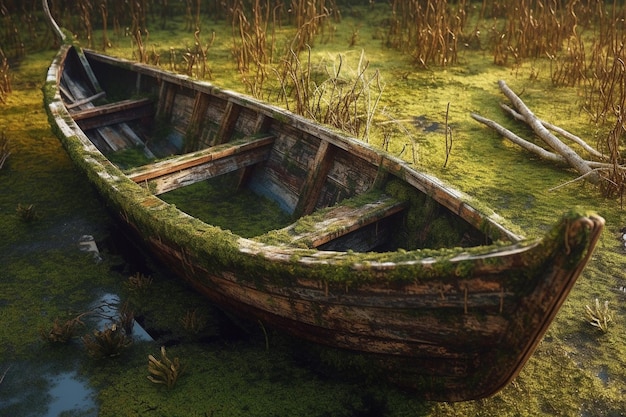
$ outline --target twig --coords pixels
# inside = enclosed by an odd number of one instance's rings
[[[452,132],[448,124],[448,120],[450,104],[448,101],[447,106],[445,122],[445,128],[446,150],[446,155],[445,160],[443,166],[445,168],[447,164],[452,147]]]
[[[574,179],[549,189],[547,190],[550,192],[555,191],[572,183],[585,179],[585,176],[590,174],[599,172],[600,171],[608,169],[606,168],[598,168],[587,174],[583,175],[582,175]],[[603,177],[601,177],[601,178],[614,184],[616,184],[614,182],[607,178]]]
[[[3,373],[0,377],[0,383],[1,385],[7,373],[11,367],[11,365],[8,366],[8,367]]]

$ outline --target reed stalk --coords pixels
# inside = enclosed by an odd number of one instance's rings
[[[11,152],[9,148],[9,141],[4,132],[0,135],[0,170],[2,169],[6,161],[9,157],[11,154]]]
[[[346,76],[343,57],[339,54],[338,61],[324,68],[322,73],[313,70],[311,59],[310,49],[308,49],[306,62],[302,61],[296,51],[290,50],[288,56],[284,59],[281,71],[275,70],[280,83],[280,89],[279,100],[283,101],[289,110],[321,123],[335,127],[355,136],[368,140],[377,106],[384,90],[378,70],[372,74],[366,73],[369,66],[363,51],[359,60],[356,70]]]
[[[108,37],[108,12],[106,0],[103,0],[100,4],[100,9],[102,21],[102,47],[103,51],[112,46],[112,45]]]
[[[427,68],[431,65],[443,66],[454,65],[458,62],[459,39],[463,37],[463,32],[467,19],[467,10],[468,6],[465,1],[459,1],[455,8],[451,7],[446,0],[409,1],[401,0],[392,0],[391,5],[391,18],[386,40],[388,46],[410,54],[417,67]]]
[[[12,89],[11,84],[10,68],[9,65],[8,60],[1,47],[0,50],[0,103],[6,103],[7,96],[11,93]],[[2,139],[0,143],[6,145],[6,139],[3,132]],[[5,158],[4,159],[0,158],[0,168],[1,168]]]

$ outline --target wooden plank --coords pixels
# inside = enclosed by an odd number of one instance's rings
[[[228,142],[232,136],[241,108],[239,105],[229,101],[227,104],[220,126],[220,128],[216,136],[216,141],[214,145],[217,145]]]
[[[210,95],[200,92],[196,92],[192,113],[190,118],[186,136],[189,140],[185,142],[185,152],[191,152],[200,148],[199,143],[201,139],[201,132],[204,125],[205,115],[209,105],[210,99]]]
[[[65,98],[65,100],[63,101],[73,103],[75,99],[74,98],[70,91],[63,85],[59,84],[59,89],[62,94]]]
[[[255,135],[265,134],[268,131],[272,121],[272,119],[268,117],[261,113],[257,113],[257,117],[255,123],[254,129],[253,130]],[[248,181],[253,174],[255,166],[249,166],[242,169],[239,176],[239,180],[237,186],[238,189],[244,186],[248,183]]]
[[[132,143],[137,147],[143,148],[144,155],[151,160],[156,158],[152,152],[135,132],[134,130],[129,127],[127,123],[122,123],[117,126]]]
[[[297,244],[304,244],[311,248],[316,248],[324,244],[362,228],[399,212],[406,208],[407,204],[388,196],[382,196],[374,201],[355,207],[341,204],[333,207],[328,210],[323,212],[323,220],[306,227],[305,231],[297,233],[295,231],[299,223],[295,223],[283,229],[292,234],[292,243]]]
[[[178,187],[181,183],[181,177],[190,176],[195,182],[201,180],[200,178],[206,179],[218,174],[228,172],[263,161],[269,156],[269,151],[275,139],[272,135],[256,138],[249,138],[231,143],[205,149],[201,151],[183,155],[157,162],[153,164],[131,170],[128,174],[129,178],[138,183],[150,182],[151,190],[156,186],[158,194]],[[223,166],[219,164],[219,160],[225,160],[231,166]],[[208,172],[209,168],[214,168],[214,172]],[[190,185],[187,181],[183,185]],[[202,171],[208,171],[203,175]]]
[[[69,96],[72,102],[78,101],[94,95],[92,91],[89,90],[88,86],[84,85],[81,83],[76,82],[76,80],[71,79],[68,77],[63,77],[62,81],[65,85],[65,89]],[[88,102],[83,105],[89,106],[93,106],[92,102]]]
[[[307,177],[301,191],[298,203],[293,213],[297,217],[310,214],[314,211],[328,173],[332,165],[336,148],[328,143],[330,142],[322,140],[312,165],[309,169]]]
[[[141,183],[140,184],[147,187],[154,195],[158,195],[202,181],[225,174],[241,170],[247,167],[264,162],[269,156],[271,149],[269,146],[246,152],[229,156],[215,160],[164,176]]]
[[[127,148],[129,144],[125,136],[116,130],[110,127],[105,127],[97,129],[97,131],[101,137],[111,149],[113,151],[118,151]]]
[[[272,121],[272,118],[268,117],[262,113],[257,113],[257,117],[254,128],[254,132],[256,133],[260,133],[268,131]]]
[[[152,104],[152,100],[145,98],[141,99],[131,100],[130,99],[98,106],[73,112],[71,113],[72,117],[75,121],[87,119],[99,116],[104,116],[111,115],[115,113],[124,112]]]
[[[89,108],[76,112],[72,113],[72,117],[83,130],[87,130],[126,122],[153,115],[154,111],[152,101],[148,99],[141,99],[137,100],[125,100],[118,102]]]
[[[157,111],[157,117],[166,120],[170,119],[178,87],[170,83],[163,81],[160,87],[159,92],[159,105]]]
[[[82,50],[76,49],[77,55],[79,59],[87,77],[91,84],[91,86],[95,92],[99,92],[103,90],[102,89],[94,73],[93,72],[88,60]]]
[[[84,98],[66,106],[68,110],[70,110],[76,107],[81,106],[85,104],[90,103],[102,97],[106,96],[106,92],[102,91],[89,97]]]

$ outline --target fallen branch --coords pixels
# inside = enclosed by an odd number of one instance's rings
[[[471,117],[477,121],[495,130],[499,134],[509,140],[545,160],[561,164],[567,164],[567,161],[560,155],[550,152],[539,146],[527,141],[494,121],[485,118],[475,113],[470,113]]]
[[[589,145],[581,138],[557,126],[545,121],[540,119],[540,121],[547,129],[551,130],[576,143],[582,147],[586,151],[591,155],[603,160],[606,160],[606,156],[601,153]],[[508,113],[517,120],[525,121],[524,117],[514,109],[504,103],[500,103],[500,107]]]
[[[600,178],[597,172],[593,172],[587,161],[583,160],[580,156],[551,133],[546,128],[533,113],[523,102],[506,84],[502,79],[498,83],[502,91],[513,104],[533,131],[553,149],[564,158],[568,163],[571,166],[584,176],[591,182],[595,184],[599,182]]]
[[[492,120],[483,117],[475,113],[470,113],[471,117],[475,120],[493,129],[499,134],[512,142],[533,153],[542,159],[547,161],[565,165],[568,165],[568,162],[562,155],[551,152],[520,137],[514,133]],[[590,172],[582,175],[582,179],[590,175],[595,174],[600,170],[615,169],[615,165],[610,163],[585,160],[582,161],[591,168]],[[617,169],[626,170],[626,166],[618,165]]]

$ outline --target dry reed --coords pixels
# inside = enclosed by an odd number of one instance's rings
[[[276,72],[280,82],[280,92],[278,98],[284,102],[287,109],[321,123],[335,127],[357,137],[361,137],[368,141],[375,112],[384,89],[378,70],[371,74],[366,73],[369,65],[362,53],[355,71],[346,75],[342,56],[340,55],[337,62],[333,63],[332,70],[325,67],[322,73],[313,71],[310,52],[309,48],[307,55],[307,60],[303,63],[298,54],[292,50],[283,62],[282,72]]]
[[[6,98],[12,92],[10,71],[8,60],[1,47],[0,50],[0,103],[6,103]],[[0,168],[2,165],[0,162]],[[4,139],[4,133],[3,136]]]

